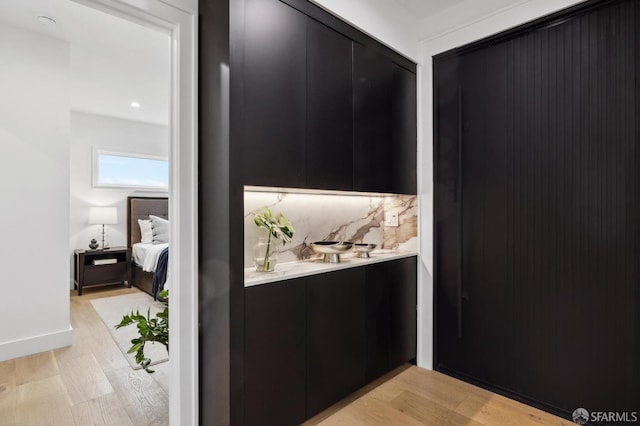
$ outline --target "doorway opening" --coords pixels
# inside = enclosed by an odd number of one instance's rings
[[[169,186],[168,197],[169,229],[172,251],[169,261],[167,279],[172,287],[169,305],[171,316],[170,341],[171,365],[169,373],[170,405],[170,424],[196,424],[198,417],[197,308],[197,272],[198,268],[197,247],[197,80],[196,58],[197,46],[197,10],[186,11],[157,0],[151,0],[143,3],[126,0],[77,0],[77,2],[95,9],[168,34],[170,39],[169,114]]]

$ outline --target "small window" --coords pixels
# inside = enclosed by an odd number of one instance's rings
[[[94,161],[93,186],[99,188],[115,188],[142,189],[158,191],[168,191],[169,171],[168,159],[149,155],[132,154],[95,150]]]

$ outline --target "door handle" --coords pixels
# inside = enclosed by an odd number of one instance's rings
[[[466,296],[463,286],[463,213],[462,205],[463,201],[463,189],[462,185],[463,175],[463,123],[462,118],[463,114],[462,105],[462,88],[458,85],[458,136],[457,140],[458,150],[457,196],[458,242],[458,263],[457,304],[458,338],[461,339],[463,335],[463,300]]]

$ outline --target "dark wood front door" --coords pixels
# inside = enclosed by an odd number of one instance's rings
[[[566,416],[578,407],[607,411],[638,411],[640,403],[640,175],[638,171],[640,141],[637,121],[640,97],[637,84],[639,49],[637,25],[640,7],[635,1],[618,1],[590,8],[555,21],[436,60],[436,175],[436,368]]]

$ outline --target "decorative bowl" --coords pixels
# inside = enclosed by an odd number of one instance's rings
[[[353,245],[353,250],[357,253],[357,257],[362,258],[368,258],[370,257],[369,253],[374,250],[377,246],[377,244],[359,243],[357,243]]]
[[[332,241],[318,241],[310,244],[311,248],[317,253],[324,255],[324,262],[331,263],[340,263],[340,254],[343,254],[347,252],[352,248],[353,244],[352,242]]]

